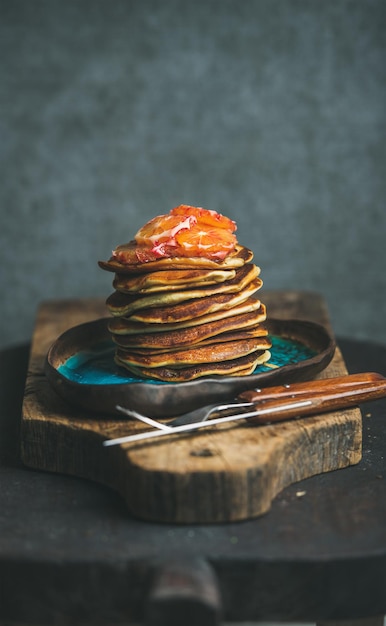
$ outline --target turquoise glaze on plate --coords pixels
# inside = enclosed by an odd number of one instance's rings
[[[129,375],[124,369],[117,366],[114,361],[114,352],[115,348],[110,341],[97,344],[93,350],[80,351],[66,360],[63,364],[58,367],[58,372],[69,380],[80,384],[97,385],[103,385],[137,383],[143,382],[161,385],[165,383],[151,379],[147,379]],[[259,365],[253,373],[257,374],[272,371],[272,369],[298,363],[311,358],[317,353],[300,342],[286,338],[271,336],[272,345],[269,365]]]

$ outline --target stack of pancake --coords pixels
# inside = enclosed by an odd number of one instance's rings
[[[269,360],[271,343],[263,323],[266,318],[266,307],[255,295],[262,285],[259,268],[251,262],[254,254],[248,249],[238,244],[222,261],[212,260],[202,257],[176,257],[162,258],[145,263],[126,264],[119,262],[113,257],[108,261],[99,261],[100,268],[116,273],[112,284],[115,290],[105,302],[112,316],[108,328],[116,345],[115,358],[117,364],[126,368],[136,376],[164,381],[183,382],[210,375],[247,375],[253,372],[256,366]],[[134,241],[125,246],[136,246]]]

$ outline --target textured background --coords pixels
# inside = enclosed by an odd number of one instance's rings
[[[196,204],[223,212],[237,220],[239,241],[253,249],[267,289],[302,289],[320,291],[327,299],[336,333],[386,342],[385,311],[386,273],[385,236],[386,232],[385,51],[386,3],[382,0],[179,0],[0,0],[0,214],[1,327],[0,346],[29,339],[38,302],[47,298],[109,295],[112,276],[98,269],[97,260],[108,258],[113,247],[131,238],[144,221],[181,203]]]

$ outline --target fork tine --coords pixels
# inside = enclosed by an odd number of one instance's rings
[[[151,418],[140,413],[134,410],[127,409],[121,406],[117,405],[116,409],[130,417],[133,417],[138,420],[156,428],[160,430],[170,431],[172,428]]]

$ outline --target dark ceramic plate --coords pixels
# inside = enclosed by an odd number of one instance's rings
[[[326,367],[331,360],[335,350],[335,341],[323,326],[307,321],[270,319],[266,322],[272,342],[270,365],[259,366],[252,375],[244,376],[213,376],[184,383],[167,383],[133,377],[122,368],[116,366],[113,359],[114,349],[107,326],[108,318],[102,319],[77,326],[67,331],[58,338],[48,352],[45,365],[45,373],[52,386],[66,401],[93,412],[117,415],[116,405],[124,406],[154,417],[172,417],[206,404],[233,398],[246,389],[283,384],[312,378]]]

